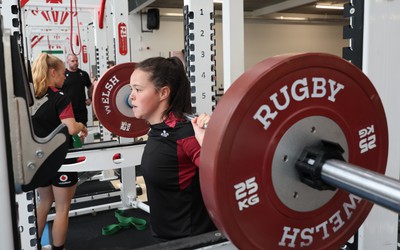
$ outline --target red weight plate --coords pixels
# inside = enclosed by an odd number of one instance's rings
[[[129,138],[137,137],[147,134],[149,127],[145,120],[135,118],[133,111],[129,105],[128,99],[131,91],[129,84],[131,75],[135,68],[136,63],[123,63],[115,66],[106,71],[95,86],[93,93],[93,106],[95,114],[101,123],[111,132],[116,135]]]
[[[299,181],[294,169],[294,163],[304,147],[323,139],[337,141],[346,150],[345,157],[350,163],[381,173],[385,172],[388,148],[388,136],[386,118],[381,101],[371,82],[360,70],[350,63],[338,57],[320,53],[308,53],[273,57],[263,61],[253,67],[236,80],[224,95],[214,111],[206,132],[202,147],[200,173],[202,191],[207,208],[217,227],[240,249],[298,249],[305,247],[316,249],[337,249],[349,239],[364,221],[372,206],[369,202],[361,200],[343,190],[333,191],[319,191],[321,197],[306,194],[313,190]]]

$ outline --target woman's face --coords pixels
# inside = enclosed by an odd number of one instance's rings
[[[133,108],[132,109],[134,113],[135,118],[147,120],[150,124],[160,123],[162,118],[162,112],[165,110],[162,104],[163,97],[160,91],[156,89],[154,84],[149,80],[149,73],[139,69],[135,69],[130,78],[130,82],[131,92],[130,97]]]

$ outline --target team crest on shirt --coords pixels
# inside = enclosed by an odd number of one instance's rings
[[[163,132],[162,131],[161,136],[166,138],[167,137],[169,136],[169,132],[168,134],[164,129]]]

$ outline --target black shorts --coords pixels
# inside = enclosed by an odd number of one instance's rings
[[[78,173],[76,172],[58,172],[52,177],[50,177],[50,180],[46,183],[45,183],[40,187],[45,187],[51,185],[58,187],[70,187],[74,185],[78,182]],[[71,164],[76,163],[78,159],[76,158],[68,158],[70,159],[65,159],[63,164]]]
[[[50,178],[47,182],[43,183],[40,187],[46,187],[50,185],[52,185],[58,187],[70,187],[74,185],[78,182],[78,173],[76,172],[58,172],[52,177],[48,177]],[[78,158],[70,158],[64,160],[63,164],[72,164],[78,162]],[[70,143],[72,144],[72,139],[71,137]]]
[[[70,187],[74,185],[78,182],[78,173],[76,172],[57,172],[56,176],[55,176],[47,182],[42,184],[40,187],[46,187],[52,185],[58,187]]]
[[[57,172],[57,173],[51,180],[51,185],[58,187],[69,187],[75,185],[78,181],[78,173],[76,172]],[[71,158],[69,159],[65,159],[64,164],[70,164],[75,163],[77,162],[77,158]]]

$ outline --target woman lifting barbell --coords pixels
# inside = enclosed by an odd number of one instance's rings
[[[154,237],[162,241],[175,239],[205,233],[216,229],[208,214],[202,198],[199,179],[199,171],[200,145],[204,132],[203,125],[208,122],[209,117],[204,115],[192,120],[192,124],[185,118],[184,113],[190,113],[192,109],[191,105],[190,84],[181,61],[176,57],[166,58],[157,57],[147,59],[137,64],[130,78],[130,85],[132,89],[130,96],[132,107],[135,117],[146,120],[150,126],[147,143],[143,153],[141,167],[146,185],[150,210],[150,222]],[[200,142],[196,140],[194,130],[196,130]]]

